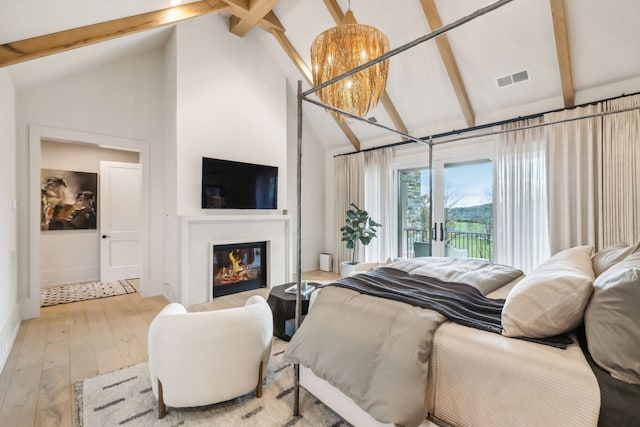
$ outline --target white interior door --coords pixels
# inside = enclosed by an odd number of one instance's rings
[[[100,252],[101,264],[100,273],[101,281],[117,280],[140,277],[141,242],[140,237],[141,213],[141,166],[137,164],[105,161],[100,161],[100,191],[99,195],[100,229]]]

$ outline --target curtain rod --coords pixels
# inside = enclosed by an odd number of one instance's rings
[[[552,110],[548,111],[494,122],[463,129],[450,131],[418,138],[423,143],[437,145],[480,137],[495,135],[520,130],[525,130],[530,128],[546,126],[555,124],[618,113],[640,109],[640,107],[634,107],[591,115],[584,116],[547,123],[529,126],[511,130],[495,131],[454,138],[439,142],[426,142],[429,140],[464,134],[506,124],[514,123],[520,121],[543,117],[546,114],[571,110],[636,95],[640,95],[640,92],[635,92],[631,94],[624,94],[604,99],[581,104],[571,107]],[[334,155],[333,158],[337,157],[351,155],[361,152],[366,152],[408,144],[415,141],[401,141],[397,142],[353,152]]]

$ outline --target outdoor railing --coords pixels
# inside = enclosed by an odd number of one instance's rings
[[[469,258],[479,258],[492,260],[493,254],[493,234],[481,232],[470,232],[455,230],[446,230],[446,239],[447,243],[460,250],[467,250]],[[408,258],[415,257],[414,248],[414,242],[430,242],[430,234],[429,230],[406,228],[403,229],[405,248],[402,248]]]

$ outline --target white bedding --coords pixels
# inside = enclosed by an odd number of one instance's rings
[[[456,426],[575,426],[584,427],[597,425],[600,403],[600,397],[598,383],[578,344],[569,345],[565,350],[506,337],[446,322],[436,331],[432,353],[428,404],[429,412],[437,418]]]
[[[523,426],[571,426],[582,427],[597,426],[600,406],[600,395],[598,383],[575,338],[574,343],[564,350],[486,332],[445,321],[435,333],[432,352],[428,388],[428,414],[455,427],[474,426],[508,427]],[[487,295],[492,298],[506,298],[509,291],[523,278],[519,278]]]

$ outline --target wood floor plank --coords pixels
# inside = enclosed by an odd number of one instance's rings
[[[58,404],[66,401],[70,401],[72,397],[70,385],[70,369],[69,364],[59,366],[42,370],[38,400],[38,407],[43,408]]]
[[[70,351],[69,360],[70,358],[70,375],[71,383],[74,385],[75,381],[92,377],[98,374],[98,367],[95,350],[89,343],[86,343],[84,347],[74,349]]]
[[[69,319],[70,315],[67,309],[66,311],[60,311],[50,312],[51,314],[49,320],[47,331],[47,342],[49,342],[68,339],[69,327]]]
[[[41,366],[44,360],[44,345],[40,348],[31,350],[32,351],[21,351],[20,355],[17,361],[15,369],[18,370],[23,369],[27,367],[36,365]],[[44,338],[42,343],[44,344]]]
[[[23,355],[31,353],[44,353],[44,347],[46,340],[48,322],[48,318],[44,316],[38,319],[32,319],[24,322],[26,328],[27,328],[20,354],[20,358],[18,362],[18,366],[25,366],[32,363],[28,361],[26,364],[22,361]]]
[[[22,427],[34,425],[39,394],[39,389],[41,374],[41,364],[37,364],[32,366],[16,369],[12,376],[9,389],[5,397],[0,414],[1,425],[5,425],[10,426],[14,425]]]
[[[37,393],[33,393],[33,397],[27,400],[26,402],[20,409],[18,417],[18,426],[28,426],[35,425],[36,421],[37,411]]]
[[[98,367],[99,374],[101,374],[113,371],[125,366],[123,360],[117,347],[114,342],[114,345],[105,347],[95,348],[96,359]]]
[[[69,341],[67,335],[64,340],[58,340],[45,343],[45,347],[43,357],[43,369],[51,368],[69,364]]]
[[[128,366],[139,363],[148,359],[147,352],[147,346],[143,345],[133,333],[126,336],[120,336],[116,339],[119,350],[125,365]]]
[[[3,405],[0,409],[0,425],[4,427],[18,427],[18,421],[20,413],[22,406],[17,406]]]
[[[73,426],[73,400],[68,400],[57,404],[42,408],[39,407],[36,416],[35,427],[50,427]]]

